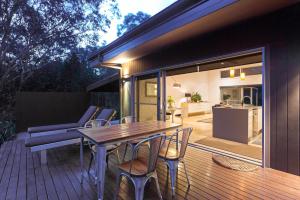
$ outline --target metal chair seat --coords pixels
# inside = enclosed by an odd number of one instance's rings
[[[115,194],[115,198],[116,200],[119,192],[122,177],[127,177],[133,184],[135,188],[135,200],[144,200],[144,189],[146,184],[150,179],[154,179],[159,199],[163,199],[161,194],[156,170],[155,170],[159,152],[162,142],[163,135],[158,135],[152,136],[141,141],[134,147],[132,152],[130,161],[118,165],[117,180],[117,184],[116,182],[117,188]],[[147,153],[143,152],[143,157],[138,157],[139,148],[144,144],[148,144],[150,148],[144,148],[149,151]]]
[[[113,151],[119,147],[119,145],[107,145],[106,148],[108,154],[110,152]],[[96,151],[96,147],[94,144],[91,149],[94,153],[98,152]]]
[[[180,152],[174,147],[169,147],[169,149],[166,148],[168,147],[164,145],[161,149],[159,153],[159,157],[169,160],[178,160],[180,156]]]
[[[147,169],[148,169],[147,165],[147,161],[141,159],[137,159],[135,160],[126,162],[119,165],[118,168],[122,171],[128,173],[130,173],[131,176],[145,176],[147,173]],[[130,165],[132,164],[131,173],[130,170]]]

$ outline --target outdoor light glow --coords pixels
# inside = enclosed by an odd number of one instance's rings
[[[234,78],[235,76],[235,71],[233,67],[231,67],[230,70],[230,78]]]
[[[131,60],[130,58],[126,57],[121,57],[119,58],[118,58],[113,62],[117,63],[122,64],[127,62]]]
[[[240,78],[241,80],[245,80],[246,75],[244,71],[243,73],[241,70],[240,74]]]

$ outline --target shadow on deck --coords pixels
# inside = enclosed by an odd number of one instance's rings
[[[6,143],[0,147],[0,199],[40,199],[44,200],[49,199],[96,199],[96,188],[93,181],[85,170],[84,177],[84,183],[80,185],[79,145],[63,147],[48,151],[48,165],[40,165],[39,153],[31,153],[29,149],[25,148],[23,140],[15,140]],[[211,154],[191,147],[188,147],[185,159],[192,186],[188,189],[182,166],[179,168],[175,199],[300,199],[300,177],[270,169],[264,169],[260,168],[253,172],[242,172],[230,170],[222,167],[214,163],[211,158]],[[113,199],[115,188],[115,181],[116,161],[113,155],[109,160],[109,166],[106,174],[105,199]],[[159,162],[158,167],[158,173],[161,189],[164,199],[172,199],[170,185],[168,181],[167,170],[164,163]],[[119,199],[134,199],[134,193],[132,185],[123,178],[119,195]],[[145,190],[145,199],[158,199],[153,182],[150,182]],[[89,152],[87,148],[85,151],[85,169],[87,169],[89,158]]]

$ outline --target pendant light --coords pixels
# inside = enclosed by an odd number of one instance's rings
[[[230,78],[234,78],[235,76],[235,71],[233,67],[230,67]]]
[[[173,83],[173,87],[176,88],[180,88],[181,86],[181,84],[179,83],[175,83],[177,82]]]
[[[245,80],[246,75],[244,71],[243,73],[241,68],[240,71],[240,80]]]
[[[176,82],[175,78],[172,77],[173,81],[174,79],[173,88],[180,88],[181,86],[182,85],[178,82]]]

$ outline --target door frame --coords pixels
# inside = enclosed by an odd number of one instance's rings
[[[262,132],[263,136],[262,139],[262,167],[270,167],[270,63],[269,59],[270,55],[268,46],[264,46],[262,47],[254,48],[238,51],[232,53],[224,54],[220,56],[214,56],[193,61],[179,64],[166,66],[162,66],[157,69],[151,70],[144,72],[132,74],[130,77],[131,81],[131,99],[131,113],[135,120],[135,81],[138,76],[146,75],[150,74],[157,73],[160,78],[159,85],[160,83],[160,92],[162,96],[160,101],[158,101],[157,110],[160,111],[156,113],[159,115],[161,111],[163,113],[161,120],[165,120],[166,96],[166,71],[168,70],[185,67],[189,65],[200,64],[236,57],[243,55],[251,54],[256,53],[262,53],[262,78],[263,76],[262,85],[262,90],[264,95],[262,105]],[[160,116],[157,117],[160,119]]]
[[[163,94],[162,100],[163,110],[165,110],[166,100],[166,71],[173,69],[177,69],[187,67],[188,65],[203,64],[220,60],[236,57],[244,55],[248,55],[256,53],[262,53],[262,91],[263,95],[262,106],[262,135],[263,133],[262,142],[262,160],[261,167],[270,167],[270,69],[268,57],[269,57],[268,51],[266,51],[266,47],[261,47],[259,48],[255,48],[236,52],[219,56],[211,57],[206,59],[198,60],[181,64],[168,66],[160,69],[160,73],[162,74],[162,96]],[[162,118],[165,121],[165,112]]]
[[[137,94],[136,93],[136,81],[137,81],[139,77],[150,75],[155,75],[155,76],[157,80],[157,120],[161,120],[161,98],[161,70],[155,70],[149,72],[141,73],[130,76],[131,90],[130,89],[131,97],[130,105],[131,107],[131,114],[133,117],[134,121],[138,121],[138,119],[139,115],[135,113],[139,113],[138,106],[136,111],[136,107],[136,98],[135,100]]]

